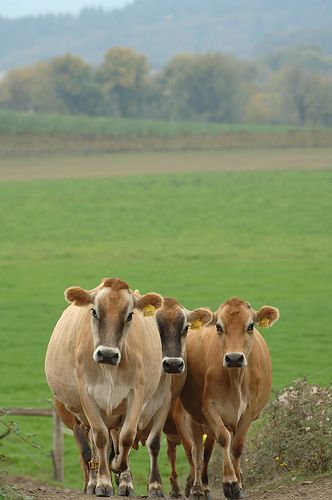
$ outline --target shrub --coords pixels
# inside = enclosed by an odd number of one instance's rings
[[[332,386],[324,388],[314,384],[309,384],[304,378],[296,381],[277,395],[274,401],[269,404],[260,423],[256,426],[248,440],[243,464],[246,482],[253,483],[282,476],[286,473],[299,474],[309,473],[312,475],[332,470]]]

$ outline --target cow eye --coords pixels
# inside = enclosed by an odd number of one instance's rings
[[[133,312],[129,313],[129,314],[126,320],[128,322],[130,322],[132,319],[134,312]]]
[[[184,329],[182,333],[182,335],[188,334],[187,333],[189,329],[189,323]]]
[[[93,307],[92,310],[92,314],[93,318],[98,319],[97,313],[95,309]]]
[[[217,322],[216,327],[217,331],[219,332],[223,332],[224,331],[222,326],[218,323]]]
[[[247,331],[252,332],[254,329],[254,323],[252,323],[248,325]]]

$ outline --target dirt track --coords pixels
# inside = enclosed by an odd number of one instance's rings
[[[291,500],[295,499],[320,500],[332,500],[332,478],[327,479],[321,479],[314,482],[295,484],[291,486],[281,486],[275,490],[264,488],[247,491],[247,498],[253,500]],[[29,498],[39,500],[87,500],[88,497],[78,491],[66,489],[55,488],[39,484],[27,478],[18,477],[11,480],[12,484]],[[113,500],[123,500],[123,497],[113,497]],[[214,497],[214,500],[222,500],[226,497]]]

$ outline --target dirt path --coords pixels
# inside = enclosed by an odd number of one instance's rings
[[[332,478],[327,479],[322,479],[312,482],[310,481],[290,486],[281,486],[273,490],[262,487],[258,490],[251,490],[247,492],[247,498],[251,500],[295,500],[299,499],[314,500],[332,500]],[[39,484],[27,478],[22,477],[18,477],[11,480],[11,483],[20,491],[29,498],[39,500],[87,500],[88,497],[78,491],[66,489],[61,489]],[[113,500],[123,500],[123,497],[113,497]],[[224,497],[214,497],[214,500],[224,500]]]

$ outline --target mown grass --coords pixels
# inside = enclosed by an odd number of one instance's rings
[[[214,309],[229,296],[238,295],[248,300],[257,308],[266,303],[280,307],[281,318],[274,328],[263,331],[273,358],[274,387],[280,388],[295,378],[307,375],[311,381],[325,385],[332,380],[330,329],[332,280],[331,275],[331,170],[197,173],[49,181],[13,182],[0,183],[0,211],[1,234],[0,261],[1,270],[0,299],[2,312],[0,321],[1,341],[1,386],[0,406],[44,406],[50,395],[43,374],[44,355],[51,331],[65,304],[62,291],[68,286],[76,284],[92,288],[103,276],[121,277],[143,292],[155,290],[167,296],[174,296],[189,308],[204,305]],[[43,418],[16,419],[24,432],[35,433],[42,450],[30,448],[15,436],[5,439],[2,451],[13,461],[7,468],[13,473],[24,473],[46,480],[51,480],[51,421]],[[81,480],[76,449],[71,436],[65,435],[66,485],[81,487]],[[133,467],[138,494],[145,491],[147,454],[144,450],[133,454]],[[164,449],[162,452],[162,474],[166,485],[168,473]],[[182,474],[186,474],[186,464],[182,461]]]

